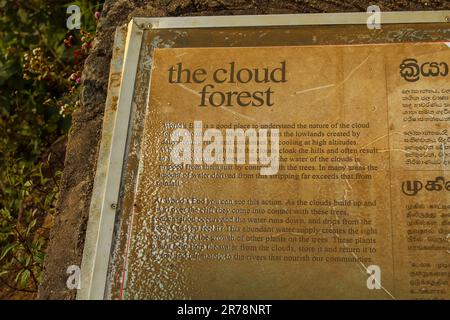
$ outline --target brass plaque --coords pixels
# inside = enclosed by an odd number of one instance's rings
[[[256,47],[159,47],[152,50],[151,70],[138,79],[135,90],[147,93],[135,102],[134,120],[137,124],[131,132],[120,209],[109,273],[108,297],[118,299],[449,299],[450,251],[450,137],[450,47],[444,42],[429,43],[296,45],[290,46],[275,45]],[[141,65],[146,65],[146,56],[141,54]]]

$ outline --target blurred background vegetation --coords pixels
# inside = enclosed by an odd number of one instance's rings
[[[78,1],[34,0],[0,0],[0,299],[34,298],[41,278],[44,255],[47,242],[52,224],[59,187],[60,173],[63,168],[66,136],[70,128],[72,111],[78,106],[82,67],[91,47],[103,1],[83,0]],[[66,11],[69,5],[77,5],[81,10],[81,29],[67,30],[66,22],[70,15]]]

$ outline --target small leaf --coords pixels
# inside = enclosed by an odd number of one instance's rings
[[[0,277],[9,273],[11,271],[7,270],[2,270],[4,271],[0,271]]]
[[[28,282],[30,278],[31,273],[30,270],[27,269],[23,271],[21,275],[18,283],[20,287],[24,288],[26,287]]]
[[[15,283],[18,283],[19,279],[19,278],[24,271],[24,269],[22,269],[18,271],[14,280]]]
[[[18,245],[15,243],[11,243],[7,245],[3,248],[2,253],[0,257],[0,260],[2,260],[8,253],[10,251],[16,247]]]
[[[37,263],[42,264],[44,260],[44,253],[39,251],[39,253],[38,251],[35,255],[35,259]]]

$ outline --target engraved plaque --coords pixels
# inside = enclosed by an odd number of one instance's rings
[[[121,163],[118,201],[110,208],[115,214],[111,245],[107,260],[105,298],[117,299],[448,299],[450,263],[450,136],[450,49],[445,37],[448,33],[448,24],[421,24],[412,39],[402,25],[388,25],[378,37],[364,26],[204,29],[129,29],[140,35],[140,46],[133,47],[135,58],[125,57],[118,112],[127,107],[129,120]],[[128,94],[124,89],[128,78],[134,80]],[[135,61],[135,71],[128,76],[129,64]],[[112,141],[118,134],[117,119]],[[114,164],[110,162],[109,176]]]

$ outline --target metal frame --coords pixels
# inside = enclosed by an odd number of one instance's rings
[[[201,17],[135,18],[129,22],[123,56],[113,56],[110,74],[108,98],[106,102],[102,136],[90,209],[81,272],[81,288],[78,292],[77,299],[83,300],[90,299],[104,299],[111,248],[122,176],[123,167],[130,122],[130,116],[141,44],[144,30],[151,29],[214,28],[288,26],[366,24],[371,13],[357,12],[359,13],[337,13],[270,15],[216,16]],[[441,23],[450,22],[450,11],[417,11],[415,12],[383,12],[381,16],[381,24]],[[114,47],[122,49],[124,29],[118,27]],[[113,79],[112,75],[121,73],[120,89],[113,83],[118,79]],[[118,100],[116,105],[114,100]]]
[[[302,14],[253,15],[223,16],[187,17],[142,18],[138,17],[133,19],[141,28],[150,29],[189,28],[230,27],[278,26],[319,25],[367,24],[367,20],[372,13],[360,12],[350,12],[348,13],[324,13]],[[450,11],[405,11],[403,12],[381,12],[381,24],[435,23],[450,22]]]
[[[133,23],[129,23],[123,57],[113,57],[110,74],[109,91],[105,108],[105,116],[103,125],[102,140],[99,153],[90,210],[81,270],[81,288],[78,292],[77,299],[103,299],[105,287],[117,206],[118,196],[120,189],[122,173],[133,93],[143,31]],[[114,86],[113,74],[121,74],[120,91],[117,97],[117,90]],[[117,29],[114,47],[123,45],[120,29]]]

